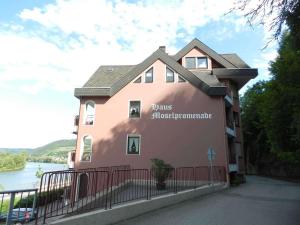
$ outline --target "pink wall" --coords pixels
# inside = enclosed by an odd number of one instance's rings
[[[216,156],[215,165],[223,166],[227,165],[226,147],[225,120],[224,118],[225,112],[223,97],[210,97],[197,88],[187,82],[179,84],[176,77],[175,83],[165,83],[165,74],[166,68],[165,64],[158,60],[153,64],[154,72],[154,79],[153,83],[130,83],[111,98],[98,97],[81,99],[80,116],[76,154],[76,168],[122,165],[129,164],[135,168],[147,168],[151,166],[150,158],[161,158],[175,167],[184,166],[191,166],[208,165],[207,154],[207,150],[210,146],[214,148],[217,154]],[[152,104],[169,105],[173,105],[173,112],[180,113],[199,113],[203,112],[212,113],[212,119],[200,120],[152,120]],[[82,139],[85,135],[89,135],[93,137],[93,152],[91,162],[80,162],[80,147]],[[128,134],[137,134],[141,135],[141,155],[126,155],[126,143]],[[84,103],[88,100],[94,100],[96,104],[96,114],[94,125],[83,125]],[[140,100],[142,109],[141,118],[137,119],[132,119],[128,118],[128,109],[130,100]]]

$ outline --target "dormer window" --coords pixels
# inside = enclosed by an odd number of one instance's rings
[[[129,117],[132,118],[140,118],[141,102],[139,101],[130,101],[129,104]]]
[[[95,103],[91,101],[88,101],[85,105],[85,119],[84,124],[87,125],[92,125],[94,124],[95,112]]]
[[[145,74],[145,83],[152,83],[153,81],[153,68],[149,69]]]
[[[170,69],[167,67],[166,70],[166,82],[174,82],[174,72]]]
[[[189,69],[194,69],[198,68],[203,69],[207,69],[208,67],[208,61],[207,57],[186,57],[185,60],[185,67]]]
[[[208,68],[208,62],[207,57],[197,57],[197,68],[201,68],[206,69]]]

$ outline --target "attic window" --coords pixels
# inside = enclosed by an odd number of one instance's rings
[[[153,68],[150,68],[145,74],[145,83],[152,83],[153,81]]]
[[[195,57],[186,57],[185,60],[185,64],[186,68],[196,68]]]
[[[186,82],[186,80],[180,76],[178,74],[178,81],[179,83]]]
[[[134,82],[135,83],[141,83],[141,77],[137,78]]]
[[[208,67],[208,61],[207,57],[186,57],[185,60],[185,67],[189,69],[194,69],[198,68],[203,69],[207,69]]]
[[[208,67],[208,62],[207,57],[197,57],[197,68],[203,68],[207,69]]]
[[[166,70],[166,82],[174,82],[174,72],[170,69],[167,67]]]

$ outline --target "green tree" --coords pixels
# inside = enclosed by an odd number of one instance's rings
[[[285,32],[279,45],[278,56],[275,61],[270,63],[270,71],[272,75],[272,79],[265,82],[259,82],[252,86],[244,95],[241,100],[243,129],[245,149],[248,165],[254,165],[258,171],[265,174],[278,175],[300,176],[300,50],[296,49],[294,36],[289,32]]]
[[[294,38],[290,32],[285,32],[279,46],[278,56],[274,62],[271,62],[270,71],[274,78],[269,83],[269,85],[266,90],[266,98],[269,100],[264,108],[264,118],[268,139],[270,143],[272,152],[278,157],[288,163],[296,164],[300,164],[300,50],[297,50]]]
[[[249,172],[254,172],[262,170],[264,166],[264,163],[268,157],[269,153],[268,145],[266,139],[266,133],[263,122],[262,117],[262,110],[264,106],[265,97],[264,96],[266,87],[268,83],[260,81],[252,86],[244,95],[241,99],[241,105],[242,109],[241,113],[241,117],[243,124],[244,147],[245,151],[246,161],[246,165]]]

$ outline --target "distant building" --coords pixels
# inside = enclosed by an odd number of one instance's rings
[[[214,149],[215,155],[214,165],[227,167],[227,172],[233,171],[244,172],[243,140],[241,134],[240,108],[238,91],[251,79],[257,76],[257,69],[251,68],[236,54],[219,54],[195,38],[175,55],[167,55],[165,46],[161,47],[138,65],[124,65],[102,66],[92,75],[82,88],[75,88],[75,96],[80,99],[80,113],[76,120],[77,145],[75,159],[75,169],[122,165],[129,165],[134,168],[149,168],[151,164],[149,159],[156,158],[162,159],[174,167],[189,166],[209,166],[208,153],[209,148]]]

